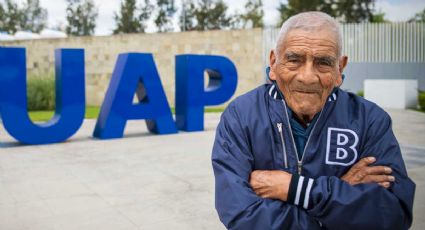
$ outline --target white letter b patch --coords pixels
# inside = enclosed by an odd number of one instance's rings
[[[358,142],[358,138],[357,134],[353,131],[348,129],[332,128],[328,128],[327,144],[326,155],[326,164],[333,165],[338,165],[347,166],[351,165],[356,161],[358,154],[356,148]]]

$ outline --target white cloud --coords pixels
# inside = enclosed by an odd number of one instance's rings
[[[95,4],[98,8],[98,12],[99,14],[97,20],[96,35],[106,35],[111,34],[113,30],[115,27],[114,12],[118,12],[120,7],[120,1],[116,0],[108,0],[106,5],[105,1],[99,0],[95,0]]]
[[[405,21],[411,18],[418,12],[424,9],[425,7],[425,1],[421,0],[408,0],[402,1],[386,0],[378,0],[375,4],[376,9],[385,12],[385,18],[391,21],[397,22],[400,21]]]
[[[49,27],[53,27],[59,24],[63,24],[63,26],[66,22],[66,1],[64,0],[53,0],[55,1],[49,0],[40,0],[40,5],[48,10],[48,21]]]

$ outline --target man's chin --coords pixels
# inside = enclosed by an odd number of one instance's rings
[[[294,113],[300,118],[308,117],[313,118],[320,110],[321,109],[317,107],[317,104],[314,105],[310,104],[306,104],[302,106],[295,106],[293,109],[291,108]]]

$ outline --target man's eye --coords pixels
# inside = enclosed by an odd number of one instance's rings
[[[332,66],[332,63],[331,63],[327,61],[319,61],[318,64],[322,66]]]
[[[298,63],[301,61],[298,59],[289,59],[288,61],[292,63]]]

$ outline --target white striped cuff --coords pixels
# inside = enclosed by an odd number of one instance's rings
[[[288,197],[287,202],[298,206],[302,206],[304,209],[308,209],[310,206],[310,195],[312,188],[314,184],[314,179],[302,176],[293,173],[288,192]]]

